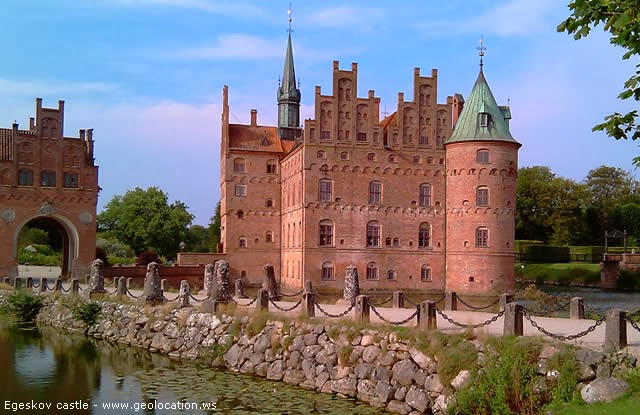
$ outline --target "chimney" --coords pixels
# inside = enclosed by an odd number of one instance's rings
[[[250,124],[252,127],[256,127],[257,125],[257,109],[251,109],[251,120]]]
[[[80,129],[79,132],[79,136],[82,141],[85,141],[85,129]]]
[[[12,126],[13,132],[16,133],[17,133],[19,127],[19,123],[18,125],[17,121],[14,121],[13,125]]]

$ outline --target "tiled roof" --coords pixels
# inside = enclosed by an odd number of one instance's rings
[[[395,124],[396,122],[397,116],[397,112],[395,112],[384,118],[384,119],[380,121],[380,125],[384,128],[386,128],[393,123]]]
[[[280,140],[277,135],[277,127],[267,126],[256,126],[233,124],[229,124],[229,145],[230,149],[252,151],[274,152],[283,153],[283,147]]]

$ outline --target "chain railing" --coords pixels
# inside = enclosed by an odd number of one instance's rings
[[[248,307],[255,303],[258,299],[258,296],[255,296],[250,302],[246,304],[242,304],[232,297],[230,297],[230,300],[239,306],[244,307]]]
[[[288,307],[282,307],[277,304],[272,298],[269,298],[269,302],[277,309],[284,312],[288,312],[293,310],[302,304],[302,299],[301,299],[291,307],[287,308]]]
[[[594,324],[590,326],[586,329],[578,333],[571,335],[559,335],[548,331],[542,327],[536,322],[532,318],[526,310],[523,310],[523,315],[526,320],[530,322],[530,324],[540,332],[547,336],[555,339],[564,341],[577,339],[583,337],[592,332],[606,320],[604,316],[597,320],[596,320]]]
[[[406,295],[404,295],[404,299],[411,305],[413,306],[417,306],[420,304],[410,300]],[[446,294],[439,299],[433,302],[437,304],[445,300],[446,296]]]
[[[291,294],[279,293],[282,297],[295,297],[304,293],[305,290],[303,289],[299,291],[299,292]]]
[[[69,293],[72,289],[72,285],[74,284],[72,284],[66,289],[65,290],[64,285],[61,284],[61,288],[62,292],[67,293]]]
[[[321,313],[328,317],[333,318],[340,318],[346,316],[355,306],[355,302],[351,304],[349,308],[348,308],[344,311],[338,314],[332,314],[323,309],[317,301],[314,295],[314,303]]]
[[[370,310],[381,320],[386,323],[394,325],[403,325],[409,322],[415,318],[416,318],[418,314],[418,310],[414,311],[411,315],[404,319],[399,321],[394,321],[387,319],[381,315],[374,305],[370,304]]]
[[[636,331],[640,332],[640,327],[637,322],[633,320],[633,316],[638,314],[637,312],[635,313],[624,317],[624,318]]]
[[[456,298],[460,301],[460,303],[469,308],[473,310],[482,310],[487,309],[492,307],[498,303],[500,299],[499,297],[494,301],[490,304],[483,306],[474,306],[464,301],[461,297],[456,294]]]
[[[564,304],[561,304],[551,309],[540,311],[534,310],[524,307],[522,308],[524,309],[530,314],[536,316],[543,317],[548,316],[551,314],[561,311],[567,311],[571,303],[571,301],[568,302]]]
[[[487,320],[481,323],[473,324],[467,324],[458,322],[446,315],[443,311],[436,307],[436,312],[444,319],[455,326],[467,329],[467,328],[471,328],[475,329],[487,326],[493,323],[498,319],[503,316],[505,311],[503,310]]]
[[[606,312],[605,310],[597,309],[589,306],[585,304],[584,306],[585,310],[586,311],[592,314],[598,318],[596,319],[602,318],[604,315],[605,317]]]
[[[31,283],[32,288],[39,288],[41,283],[37,283],[34,281],[32,281],[32,285]]]
[[[126,290],[127,295],[131,296],[132,298],[137,299],[141,297],[141,295],[139,295],[137,296],[132,293],[128,287]]]
[[[210,299],[211,297],[211,295],[207,295],[206,297],[202,299],[198,299],[195,297],[190,293],[189,294],[189,298],[195,301],[196,302],[202,302]],[[182,297],[179,294],[178,298]]]
[[[378,303],[372,303],[370,300],[370,305],[379,307],[384,305],[392,301],[393,299],[393,295],[383,301]]]

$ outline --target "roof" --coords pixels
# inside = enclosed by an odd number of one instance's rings
[[[387,116],[382,120],[380,121],[379,125],[381,125],[385,130],[389,125],[393,124],[397,124],[397,112],[393,112],[393,113]]]
[[[445,142],[445,144],[467,141],[503,141],[517,143],[510,133],[508,123],[505,118],[510,119],[510,110],[506,107],[499,107],[485,78],[481,67],[479,75],[456,123],[451,135]],[[479,113],[488,113],[490,117],[489,122],[487,126],[480,126]]]
[[[282,78],[282,82],[278,90],[277,96],[278,102],[285,101],[291,101],[299,103],[301,98],[300,90],[297,88],[296,84],[294,64],[293,53],[292,48],[291,33],[289,33]]]
[[[283,153],[283,145],[277,135],[277,127],[269,126],[256,126],[233,124],[229,124],[229,148],[236,150],[272,152]]]

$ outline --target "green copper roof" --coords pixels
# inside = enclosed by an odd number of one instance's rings
[[[301,98],[300,92],[296,85],[295,73],[292,46],[291,33],[289,33],[288,42],[284,65],[282,82],[278,90],[278,102],[294,102],[299,103]]]
[[[510,110],[506,107],[499,107],[485,78],[481,67],[480,72],[471,92],[455,125],[452,134],[445,142],[445,144],[467,141],[505,141],[517,143],[510,133],[508,121],[511,117]],[[479,115],[483,113],[488,114],[488,118]],[[488,121],[484,127],[482,123],[487,120]]]

